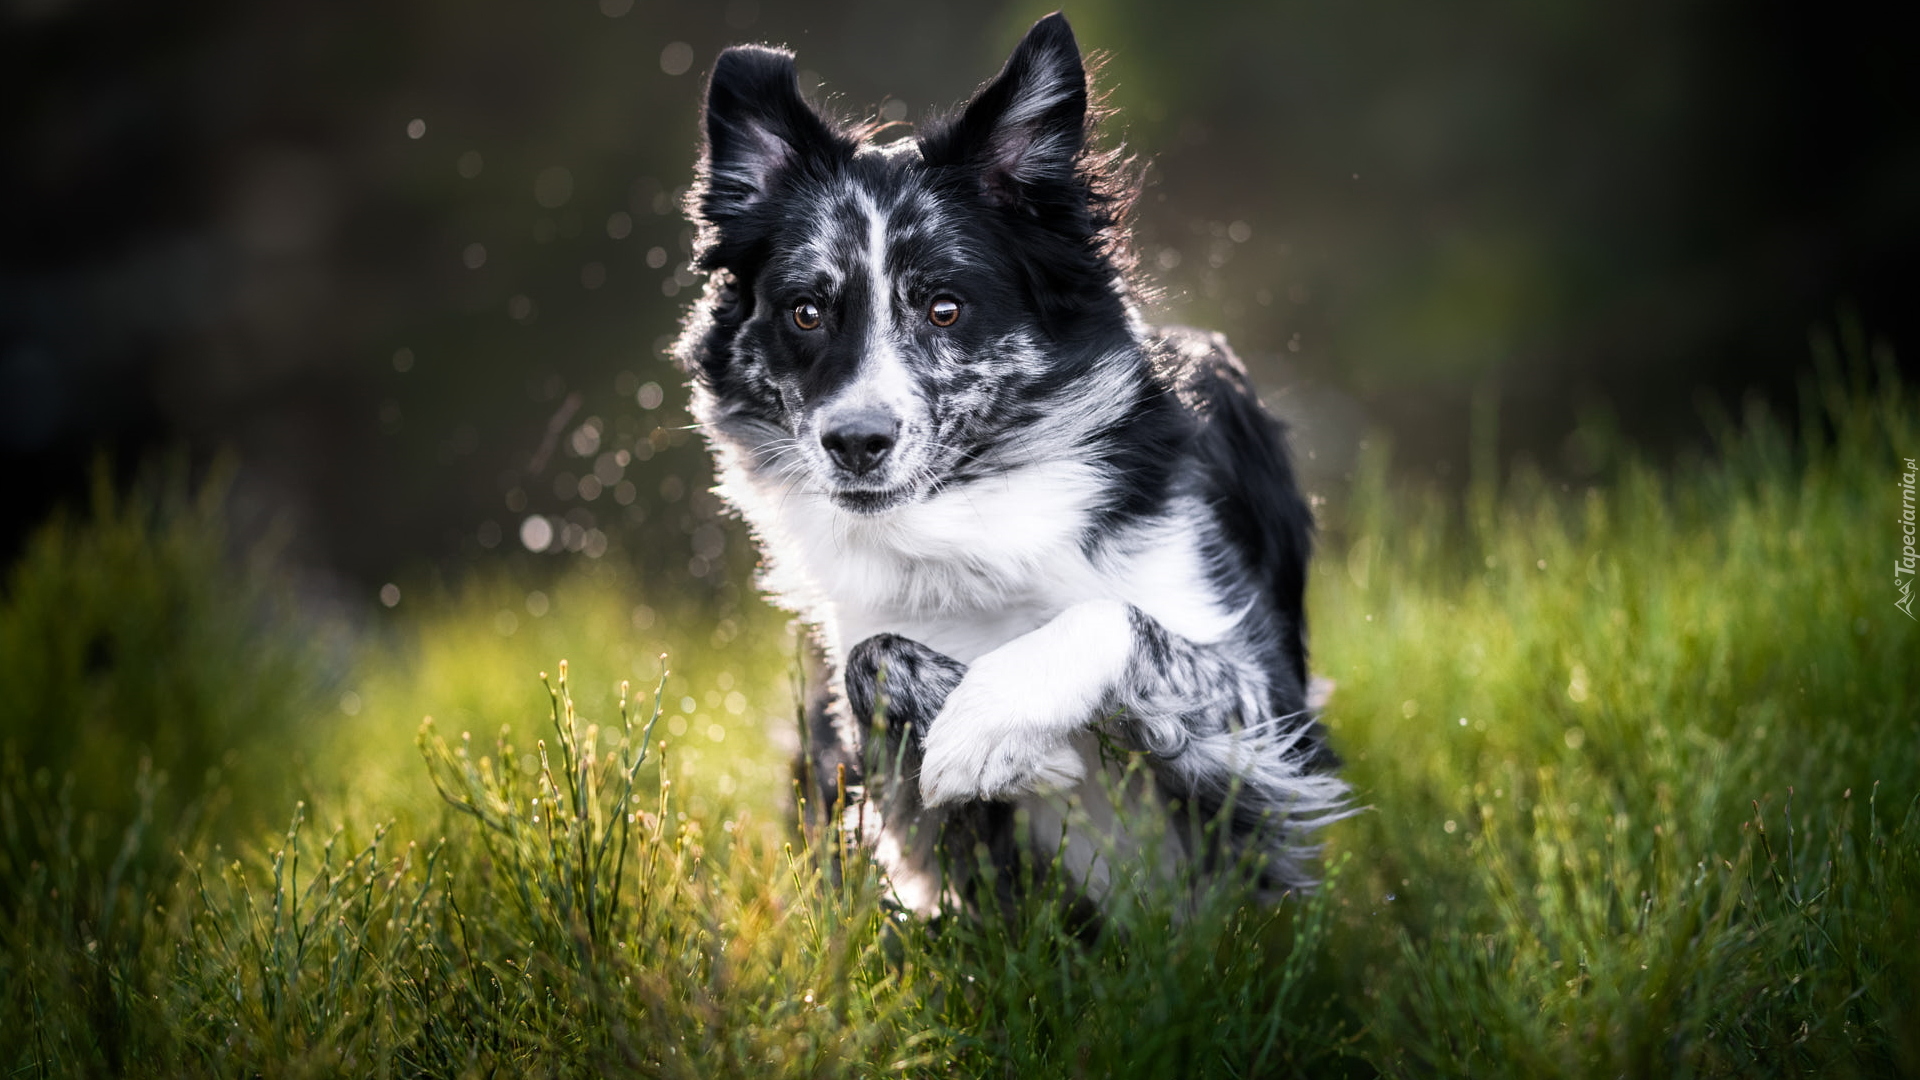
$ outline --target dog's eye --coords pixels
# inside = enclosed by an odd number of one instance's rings
[[[820,309],[811,301],[803,301],[795,306],[793,310],[793,319],[796,326],[802,330],[811,331],[819,328],[822,321]]]
[[[951,297],[943,297],[934,300],[929,308],[928,317],[933,324],[940,327],[950,327],[957,321],[960,311],[960,303]]]

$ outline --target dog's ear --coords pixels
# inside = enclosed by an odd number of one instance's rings
[[[1087,81],[1077,42],[1064,16],[1056,12],[1039,20],[1016,47],[999,75],[970,99],[957,121],[921,144],[925,159],[936,165],[962,164],[976,170],[983,195],[999,205],[1016,205],[1026,201],[1029,194],[1042,186],[1070,184],[1086,134],[1088,103]]]
[[[752,45],[731,47],[719,54],[709,80],[704,112],[704,141],[690,208],[700,222],[719,230],[766,199],[785,175],[807,167],[834,151],[845,149],[846,139],[835,133],[801,97],[792,53],[785,50]]]

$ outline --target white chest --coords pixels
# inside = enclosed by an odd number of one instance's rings
[[[1234,617],[1215,603],[1197,547],[1196,506],[1176,505],[1162,518],[1088,546],[1087,526],[1102,489],[1097,466],[1072,461],[1035,465],[950,491],[886,514],[869,517],[845,513],[824,497],[796,489],[764,491],[737,474],[723,481],[722,492],[741,508],[759,535],[768,561],[765,583],[777,601],[820,625],[834,661],[856,642],[881,631],[901,634],[968,664],[1084,600],[1118,598],[1140,607],[1175,632],[1203,642],[1223,635]]]

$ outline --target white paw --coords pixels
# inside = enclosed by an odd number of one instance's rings
[[[1033,791],[1068,787],[1085,777],[1085,763],[1069,742],[1070,734],[1093,720],[1092,705],[1084,694],[1062,693],[1062,687],[1019,678],[1020,672],[1008,670],[1013,665],[994,663],[991,653],[971,668],[929,727],[920,768],[920,786],[923,802],[929,806],[970,799],[1006,798]]]
[[[936,742],[930,735],[920,774],[921,800],[930,807],[974,799],[1006,799],[1030,792],[1068,788],[1085,777],[1085,765],[1080,755],[1065,741],[1048,741],[1025,737],[980,737],[970,734]]]
[[[1069,786],[1084,778],[1087,767],[1069,739],[1094,721],[1124,672],[1133,642],[1128,606],[1118,600],[1099,600],[1073,605],[1043,626],[976,659],[930,725],[923,748],[920,783],[923,801],[930,806],[966,799],[1003,798],[1037,790]]]

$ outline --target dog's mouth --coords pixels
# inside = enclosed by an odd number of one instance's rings
[[[844,511],[863,516],[876,515],[903,505],[912,499],[915,491],[911,485],[904,484],[888,488],[842,488],[831,493],[831,498],[835,506]]]

